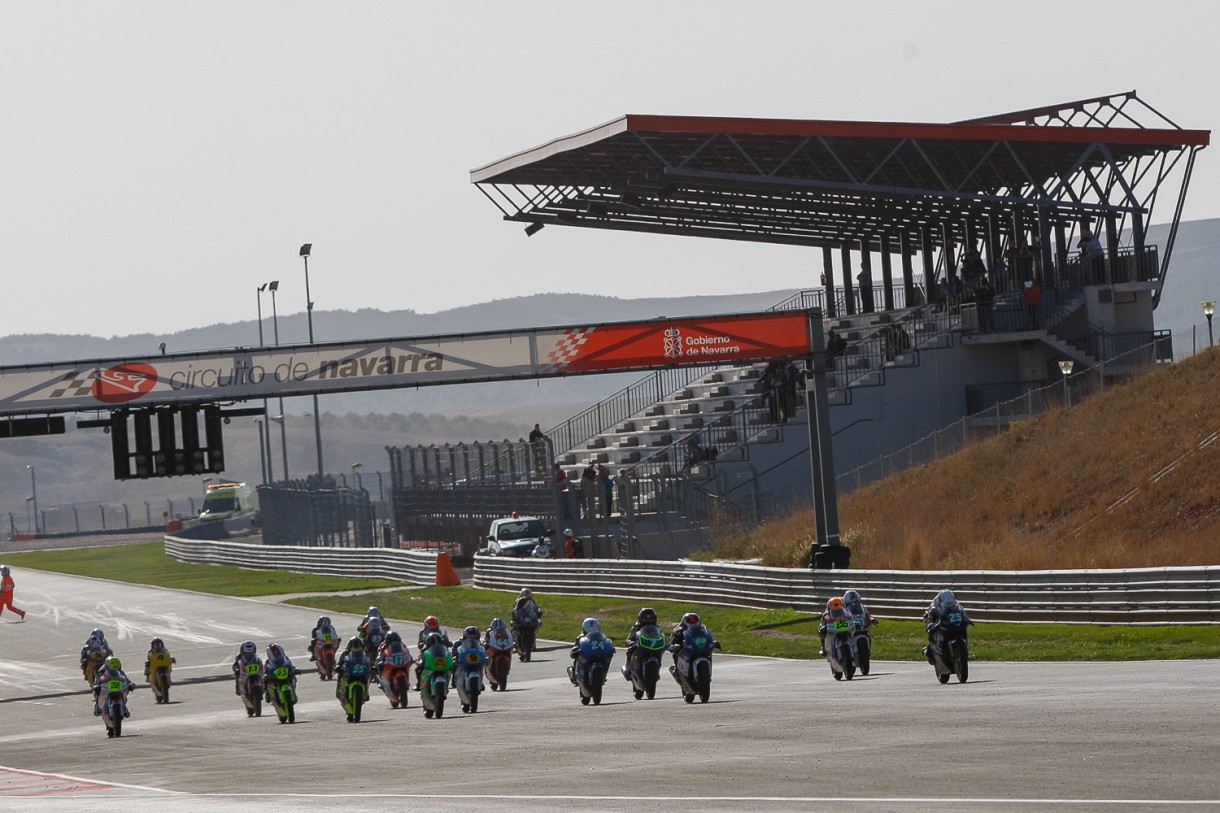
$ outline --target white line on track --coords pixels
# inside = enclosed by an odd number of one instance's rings
[[[456,801],[560,801],[609,802],[665,802],[688,803],[693,801],[733,803],[767,802],[772,803],[839,803],[848,804],[860,802],[889,804],[1022,805],[1038,806],[1053,805],[1104,805],[1185,806],[1220,805],[1220,800],[1106,799],[995,798],[929,797],[837,797],[689,796],[570,795],[502,794],[417,794],[395,793],[247,793],[205,792],[190,795],[203,798],[273,798],[296,799],[410,799]]]

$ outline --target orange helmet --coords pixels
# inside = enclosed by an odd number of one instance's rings
[[[844,609],[844,601],[840,598],[836,597],[829,600],[826,606],[827,611],[842,610]]]

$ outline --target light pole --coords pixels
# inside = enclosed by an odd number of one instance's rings
[[[27,508],[27,532],[32,534],[33,533],[32,529],[33,527],[31,515],[31,503],[33,498],[28,496],[25,500]]]
[[[1074,367],[1074,360],[1062,360],[1058,362],[1059,367],[1063,376],[1064,398],[1065,405],[1071,407],[1070,391],[1068,385],[1068,379]]]
[[[1208,324],[1209,338],[1209,348],[1214,346],[1212,323],[1214,313],[1215,313],[1216,302],[1213,300],[1211,301],[1205,301],[1201,303]]]
[[[280,415],[277,419],[272,416],[271,420],[279,420],[283,461],[283,477],[286,482],[289,478],[289,473],[287,463],[286,434],[285,423],[283,419],[283,397],[279,398]],[[268,289],[272,292],[273,315],[273,330],[275,347],[279,347],[278,322],[278,315],[275,295],[278,289],[279,281],[275,280],[268,283]],[[270,428],[268,424],[268,448],[270,448]]]
[[[256,424],[259,438],[260,460],[262,479],[264,485],[270,481],[267,472],[268,463],[266,447],[264,445],[264,420],[256,417],[253,422]]]
[[[39,513],[38,509],[36,485],[35,467],[32,464],[25,467],[29,469],[31,478],[31,499],[33,504],[34,524],[34,532],[36,536],[39,531],[38,522]]]
[[[354,475],[357,489],[362,491],[362,481],[360,471],[363,467],[362,463],[353,463],[350,467]]]
[[[265,422],[258,422],[259,433],[260,455],[263,455],[264,445],[266,449],[263,468],[263,480],[264,484],[274,481],[274,475],[272,467],[271,454],[270,425]],[[278,280],[266,282],[257,288],[258,300],[259,346],[264,347],[264,332],[261,311],[261,293],[268,288],[272,290],[274,310],[274,293],[278,288]],[[263,398],[263,411],[266,416],[268,400]]]
[[[305,280],[307,303],[308,338],[311,345],[314,341],[314,336],[312,320],[312,314],[314,303],[311,298],[309,285],[308,262],[311,251],[312,243],[301,244],[299,254],[304,262]],[[324,474],[322,440],[320,426],[320,414],[318,408],[318,399],[316,394],[312,396],[314,416],[318,474],[321,478]]]

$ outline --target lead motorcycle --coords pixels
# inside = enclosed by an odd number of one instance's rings
[[[452,653],[441,642],[439,636],[434,633],[430,637],[421,656],[422,662],[419,684],[425,718],[442,718],[449,687],[450,673],[454,670],[455,664]]]
[[[956,675],[959,683],[967,683],[969,671],[969,658],[967,638],[968,627],[972,623],[958,607],[946,613],[932,631],[931,640],[926,651],[927,658],[933,666],[940,683],[944,684],[949,682],[951,676]]]
[[[127,713],[126,697],[128,692],[128,682],[118,677],[107,679],[103,685],[98,702],[101,712],[101,718],[107,730],[107,736],[111,738],[120,737],[122,733],[122,726]]]
[[[710,690],[712,675],[712,651],[719,646],[705,626],[701,624],[686,629],[681,647],[676,654],[676,664],[670,667],[670,671],[679,685],[686,703],[692,703],[697,695],[701,703],[707,703],[710,697]]]
[[[315,641],[314,648],[315,666],[321,680],[326,681],[333,679],[336,663],[336,651],[340,640],[339,636],[329,632],[322,632],[320,641]]]
[[[654,699],[662,663],[662,655],[667,649],[667,638],[658,625],[648,624],[641,628],[637,634],[635,647],[630,648],[627,662],[621,669],[623,675],[632,684],[634,697],[638,700],[643,698]]]
[[[568,667],[569,678],[579,688],[581,705],[587,705],[591,702],[596,705],[600,704],[608,670],[615,651],[612,641],[599,632],[594,636],[582,635],[578,642],[578,655],[573,666]]]
[[[532,653],[536,648],[536,638],[540,620],[531,613],[512,623],[512,628],[515,635],[515,644],[519,659],[523,662],[531,661]]]
[[[456,673],[454,678],[464,714],[478,712],[479,698],[482,690],[482,673],[484,664],[487,660],[487,652],[481,643],[475,642],[474,645],[459,649],[456,660]]]
[[[825,656],[835,680],[852,680],[855,675],[857,667],[854,631],[855,626],[851,615],[844,614],[826,619],[827,631],[824,644]]]
[[[148,658],[148,669],[149,683],[154,695],[155,703],[160,704],[165,704],[169,702],[169,691],[171,684],[172,665],[175,661],[167,651],[150,652]]]
[[[261,717],[263,699],[264,695],[262,678],[263,664],[256,660],[243,664],[242,669],[242,676],[241,697],[246,710],[248,717]]]

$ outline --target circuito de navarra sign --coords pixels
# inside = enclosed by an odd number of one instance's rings
[[[672,319],[415,338],[383,339],[272,348],[249,348],[122,360],[0,368],[0,414],[81,411],[121,404],[142,405],[248,399],[479,381],[489,381],[800,356],[810,354],[809,315],[804,310]]]

